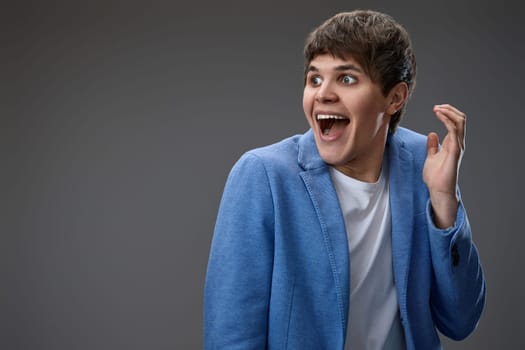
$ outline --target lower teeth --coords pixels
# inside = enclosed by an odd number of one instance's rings
[[[328,129],[324,129],[323,132],[324,135],[328,135],[330,131],[330,129],[326,128]]]

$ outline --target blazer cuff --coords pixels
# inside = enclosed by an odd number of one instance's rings
[[[434,220],[434,215],[431,203],[429,198],[426,207],[426,214],[429,227],[429,230],[438,234],[447,235],[456,231],[461,227],[465,219],[465,209],[460,198],[459,203],[454,224],[448,228],[442,229],[436,226]]]

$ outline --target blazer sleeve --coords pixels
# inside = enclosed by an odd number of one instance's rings
[[[267,341],[267,325],[273,258],[274,211],[271,191],[267,173],[262,160],[250,153],[243,156],[232,169],[228,177],[221,202],[215,227],[208,264],[204,295],[204,349],[265,349]]]
[[[431,307],[434,321],[438,329],[445,335],[455,340],[460,340],[465,338],[476,328],[484,306],[486,293],[486,286],[477,250],[472,240],[471,230],[463,204],[460,200],[455,226],[443,230],[438,228],[434,225],[430,200],[426,207],[432,263],[434,272],[431,296]]]

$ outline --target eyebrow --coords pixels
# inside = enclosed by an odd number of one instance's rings
[[[336,71],[345,71],[352,70],[360,73],[364,72],[360,68],[352,64],[343,64],[345,65],[341,65],[334,67],[335,72]],[[309,65],[307,72],[318,72],[319,70],[318,68],[312,65]]]

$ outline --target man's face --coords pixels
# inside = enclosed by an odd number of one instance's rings
[[[348,174],[342,169],[349,168],[359,172],[367,171],[370,164],[378,164],[382,159],[391,113],[387,97],[383,96],[380,86],[375,84],[356,61],[350,57],[343,60],[327,54],[317,56],[311,61],[307,71],[306,81],[303,98],[303,108],[307,119],[313,131],[317,147],[323,160]]]

